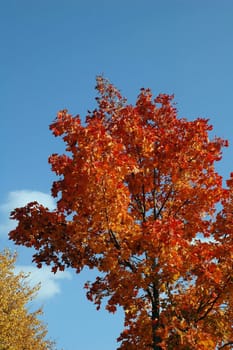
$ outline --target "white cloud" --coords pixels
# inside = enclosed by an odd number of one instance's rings
[[[55,274],[51,272],[51,268],[47,266],[43,267],[40,270],[39,268],[27,265],[17,265],[15,268],[15,273],[23,272],[27,274],[29,273],[27,280],[30,286],[34,286],[40,284],[41,286],[39,290],[37,295],[37,299],[43,300],[48,299],[60,293],[61,291],[60,282],[64,279],[71,279],[72,276],[70,272],[66,271],[59,271]]]
[[[6,234],[16,226],[16,222],[9,219],[10,213],[14,208],[25,206],[27,203],[35,201],[47,207],[52,211],[55,207],[55,202],[53,198],[48,194],[38,191],[22,190],[15,191],[9,192],[7,197],[4,203],[0,204],[1,223],[0,224],[0,235]]]
[[[29,202],[36,201],[50,209],[54,209],[55,204],[53,198],[48,194],[41,192],[37,191],[23,190],[18,190],[20,191],[15,191],[9,192],[8,196],[7,197],[6,202],[0,205],[0,210],[4,212],[8,212],[17,207],[20,207],[25,205]]]
[[[55,201],[49,194],[38,191],[22,190],[8,192],[5,202],[0,203],[0,235],[7,235],[10,230],[14,229],[16,225],[16,221],[10,220],[9,217],[11,211],[18,207],[25,206],[27,203],[35,201],[43,205],[51,210],[55,209]],[[22,271],[27,274],[29,273],[28,282],[32,287],[40,283],[41,285],[37,295],[37,299],[43,300],[48,299],[60,293],[61,289],[62,280],[71,278],[71,273],[67,271],[63,272],[59,271],[55,274],[51,272],[51,267],[45,266],[40,269],[36,267],[29,265],[16,265],[15,269],[15,273]]]

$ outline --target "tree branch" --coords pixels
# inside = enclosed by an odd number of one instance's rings
[[[233,345],[233,340],[231,341],[230,341],[227,343],[226,343],[217,349],[220,350],[227,346]]]

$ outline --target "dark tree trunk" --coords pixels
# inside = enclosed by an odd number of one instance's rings
[[[160,325],[159,320],[159,315],[160,317],[159,310],[159,292],[155,285],[153,285],[153,289],[152,306],[152,349],[155,350],[162,350],[162,348],[158,345],[161,341],[162,339],[156,334],[159,326]]]

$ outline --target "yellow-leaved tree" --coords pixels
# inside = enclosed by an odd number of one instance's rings
[[[46,327],[38,317],[43,313],[41,309],[31,312],[30,313],[28,303],[34,298],[38,290],[39,286],[33,288],[28,285],[27,277],[24,273],[14,274],[16,255],[11,253],[7,250],[6,250],[0,254],[0,350],[50,350],[55,349],[55,343],[46,339],[47,331]]]

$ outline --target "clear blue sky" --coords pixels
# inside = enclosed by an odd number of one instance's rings
[[[159,93],[174,93],[180,116],[192,119],[198,117],[209,118],[214,127],[213,134],[229,139],[231,145],[224,153],[224,157],[217,167],[225,179],[233,168],[232,160],[233,150],[233,1],[229,0],[97,0],[0,0],[0,43],[1,47],[0,62],[0,128],[1,170],[0,193],[0,235],[2,249],[7,246],[15,249],[7,239],[7,231],[10,225],[7,219],[11,207],[34,199],[47,204],[52,208],[54,204],[49,196],[51,183],[54,178],[47,162],[49,154],[63,151],[62,143],[53,138],[48,129],[58,110],[68,108],[71,113],[79,113],[84,117],[87,109],[93,109],[95,93],[94,88],[96,75],[103,74],[115,84],[132,104],[142,87],[150,87],[155,95]],[[48,324],[50,337],[56,340],[59,349],[70,350],[115,350],[117,346],[115,340],[122,328],[122,314],[111,315],[104,311],[97,312],[92,304],[86,300],[82,286],[85,280],[92,277],[86,272],[79,276],[70,271],[55,278],[46,270],[36,276],[36,272],[30,261],[31,251],[17,248],[19,255],[18,265],[32,271],[35,280],[41,280],[43,289],[38,304],[44,304],[44,319]]]

